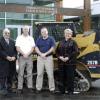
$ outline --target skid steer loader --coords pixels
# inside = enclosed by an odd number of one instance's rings
[[[74,87],[75,91],[87,91],[89,90],[91,86],[91,82],[94,80],[96,80],[100,78],[100,30],[93,31],[89,32],[85,32],[80,34],[80,32],[83,32],[79,29],[81,29],[79,23],[67,22],[69,23],[65,22],[37,22],[36,25],[34,32],[34,36],[35,40],[40,36],[40,31],[43,26],[47,27],[49,32],[49,35],[53,36],[55,39],[57,44],[55,45],[59,44],[57,43],[63,39],[63,32],[65,28],[71,28],[73,31],[73,39],[77,42],[80,52],[80,53],[77,58],[77,64],[75,76]],[[58,72],[57,74],[58,70],[58,64],[57,60],[58,61],[55,55],[55,52],[54,55],[54,71],[56,87],[57,85],[61,85],[61,83],[59,83]],[[36,54],[34,58],[33,56],[33,64],[35,63],[36,66]]]

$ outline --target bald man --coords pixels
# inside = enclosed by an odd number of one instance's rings
[[[33,92],[33,87],[32,76],[33,64],[32,59],[32,55],[35,45],[35,43],[33,37],[32,38],[29,34],[29,26],[25,25],[22,30],[22,32],[23,30],[22,35],[18,36],[16,40],[16,48],[19,54],[19,58],[18,61],[19,65],[18,80],[18,89],[17,93],[20,94],[22,94],[23,90],[23,80],[24,70],[26,66],[27,76],[28,76],[27,79],[27,86],[29,91],[32,92]]]

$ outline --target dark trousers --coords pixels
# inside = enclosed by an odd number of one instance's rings
[[[15,79],[16,71],[16,63],[14,62],[9,62],[9,71],[7,79],[7,89],[11,89],[12,85],[12,83]]]
[[[6,77],[2,77],[1,79],[0,77],[0,90],[2,90],[6,89]]]
[[[65,92],[66,87],[68,92],[73,92],[74,90],[74,79],[75,75],[74,77],[75,71],[75,67],[76,69],[75,65],[62,65],[64,66],[59,66],[59,80],[61,84],[60,86],[59,84],[59,88],[60,92],[65,93]]]
[[[6,95],[7,93],[6,80],[7,78],[6,77],[2,77],[2,79],[0,76],[0,95]]]

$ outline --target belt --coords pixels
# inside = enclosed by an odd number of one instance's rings
[[[46,57],[48,57],[52,55],[53,54],[50,54],[46,55]],[[38,56],[40,56],[39,54]]]
[[[0,58],[0,60],[5,60],[2,58]]]
[[[45,56],[47,57],[52,55],[53,54],[49,54],[47,55]]]
[[[19,53],[19,57],[24,55],[20,54]],[[32,54],[28,55],[31,56],[31,55]]]
[[[20,54],[19,53],[19,57],[24,55]]]

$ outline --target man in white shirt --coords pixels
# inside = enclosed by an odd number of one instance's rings
[[[22,88],[23,90],[23,80],[24,70],[26,66],[27,73],[27,77],[28,75],[27,80],[27,86],[31,93],[33,88],[32,75],[33,64],[32,57],[32,53],[34,49],[35,45],[34,39],[30,36],[29,35],[29,26],[25,26],[27,25],[24,26],[22,31],[23,31],[22,35],[17,37],[16,42],[16,48],[19,53],[19,57],[18,61],[19,65],[18,80],[18,93],[22,93],[23,92]]]

